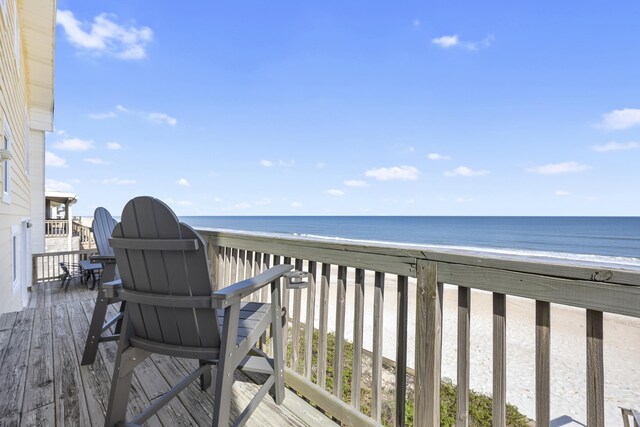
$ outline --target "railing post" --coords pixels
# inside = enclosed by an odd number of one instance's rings
[[[417,263],[416,327],[415,344],[415,365],[416,369],[415,388],[415,425],[424,426],[440,426],[440,401],[442,334],[442,284],[437,282],[437,263],[430,261],[419,259]]]
[[[456,427],[467,427],[469,424],[469,400],[470,378],[470,321],[471,293],[468,287],[458,286],[458,337],[457,341],[458,345],[457,382],[457,397],[458,398]]]
[[[536,303],[536,421],[538,425],[544,426],[548,426],[550,422],[550,321],[550,302],[537,300]]]
[[[502,427],[506,426],[506,294],[493,292],[493,297],[493,423],[492,425],[496,427]]]
[[[586,315],[587,355],[587,425],[599,427],[604,425],[604,379],[603,356],[603,315],[602,311],[591,310],[587,309]]]

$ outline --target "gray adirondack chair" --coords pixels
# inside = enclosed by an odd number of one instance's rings
[[[157,399],[129,423],[140,424],[144,422],[194,380],[200,378],[203,391],[211,384],[211,365],[217,365],[214,392],[213,426],[225,426],[229,425],[233,375],[237,368],[269,374],[268,378],[246,408],[235,421],[234,425],[243,425],[265,395],[271,390],[278,405],[284,398],[284,364],[282,338],[282,312],[280,306],[280,278],[293,268],[289,265],[279,265],[251,278],[214,292],[211,286],[204,240],[191,227],[180,222],[170,208],[159,200],[149,197],[138,197],[128,202],[110,240],[121,276],[121,281],[103,285],[111,296],[118,296],[127,303],[115,364],[105,424],[111,426],[124,422],[134,368],[152,354],[198,359],[200,366],[172,389]],[[255,347],[256,343],[271,324],[272,328],[274,358],[269,358]],[[271,285],[271,304],[241,302],[242,298],[267,286]]]
[[[102,284],[119,278],[113,250],[108,241],[117,222],[106,208],[100,207],[95,210],[92,230],[96,244],[98,254],[90,257],[91,262],[103,264],[102,278],[98,285],[98,293],[81,362],[81,365],[88,365],[94,363],[99,342],[114,341],[118,340],[122,321],[122,313],[124,309],[124,301],[120,307],[120,312],[112,318],[106,321],[106,315],[109,305],[120,302],[120,298],[110,298],[106,296]],[[114,324],[116,325],[114,334],[107,333]]]

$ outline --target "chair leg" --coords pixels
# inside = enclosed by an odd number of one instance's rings
[[[122,315],[119,320],[117,322],[115,328],[115,334],[120,334],[122,325],[123,317]],[[126,306],[126,301],[121,301],[120,306],[119,312],[122,314],[124,313]]]
[[[207,371],[200,376],[200,382],[201,390],[205,391],[211,386],[212,380],[212,372],[210,367]],[[206,361],[200,360],[199,363],[200,366],[209,365]]]
[[[107,313],[109,299],[104,295],[104,291],[100,286],[98,293],[90,325],[81,363],[82,366],[92,364],[95,360],[102,331],[103,324]]]
[[[115,362],[110,391],[107,412],[105,418],[105,427],[110,427],[115,426],[120,422],[126,421],[126,412],[129,399],[133,370],[129,370],[125,375],[120,376],[120,372],[123,367],[123,354],[129,347],[128,341],[130,333],[125,332],[120,338]],[[125,319],[125,331],[127,331],[128,323]]]
[[[233,361],[237,358],[232,354],[234,348],[237,334],[239,318],[240,304],[236,303],[224,309],[223,331],[221,339],[220,357],[218,362],[217,367],[214,395],[214,408],[212,426],[229,426],[232,386],[234,379],[233,373],[237,364]]]

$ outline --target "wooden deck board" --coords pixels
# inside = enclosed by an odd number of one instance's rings
[[[95,293],[78,284],[72,284],[66,294],[58,285],[58,281],[33,286],[29,307],[20,313],[0,314],[0,382],[2,389],[0,396],[0,424],[28,426],[103,425],[117,346],[116,342],[102,343],[93,366],[79,366],[94,305]],[[189,371],[197,365],[195,361],[154,355],[135,370],[127,413],[130,418],[176,383]],[[287,389],[284,404],[278,407],[269,396],[265,397],[248,422],[247,426],[284,426],[335,425],[331,420]],[[210,391],[201,391],[198,382],[194,382],[145,424],[153,426],[184,425],[210,425],[214,402]],[[259,386],[237,371],[232,404],[232,419],[242,410]],[[110,315],[115,314],[116,307],[110,307]]]

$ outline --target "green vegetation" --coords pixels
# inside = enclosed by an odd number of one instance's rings
[[[492,403],[491,396],[470,390],[470,427],[488,427],[492,425]],[[457,387],[451,381],[443,380],[441,388],[441,426],[454,426],[456,419],[457,397]],[[390,378],[390,384],[383,384],[382,424],[386,426],[394,425],[395,411],[395,368],[384,366],[384,376]],[[344,402],[351,403],[351,390],[353,359],[353,344],[345,340],[344,352],[342,386],[341,395]],[[371,380],[370,367],[371,361],[370,357],[362,356],[363,373],[362,384],[360,392],[361,412],[367,415],[371,415]],[[331,332],[327,337],[327,355],[326,390],[332,394],[334,381],[335,335]],[[413,426],[414,406],[413,377],[407,376],[407,384],[405,414],[405,421],[407,426]],[[529,427],[529,420],[512,405],[507,404],[507,425],[511,427]],[[312,381],[317,384],[318,331],[314,329],[312,360]],[[296,371],[303,372],[304,368],[304,329],[300,330],[298,364]],[[291,360],[292,349],[290,342],[287,351],[287,361]]]

